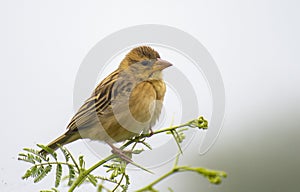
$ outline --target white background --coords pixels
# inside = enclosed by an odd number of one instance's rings
[[[20,178],[28,165],[16,161],[17,155],[23,147],[33,147],[37,143],[46,143],[63,132],[66,125],[74,112],[72,98],[75,77],[81,62],[89,50],[100,40],[115,31],[134,25],[151,23],[169,25],[180,29],[196,37],[209,51],[220,69],[226,89],[226,115],[223,129],[214,147],[206,155],[198,156],[198,143],[194,142],[185,152],[182,163],[197,166],[202,166],[227,171],[228,177],[220,186],[210,185],[207,180],[195,174],[183,174],[174,176],[157,187],[165,192],[170,185],[175,191],[241,191],[245,192],[260,191],[282,191],[297,192],[300,187],[300,144],[299,137],[300,95],[299,22],[299,2],[295,0],[283,1],[276,0],[244,1],[231,0],[225,1],[210,0],[194,1],[140,1],[136,0],[118,1],[33,1],[1,0],[0,5],[0,77],[1,97],[0,101],[1,123],[1,142],[0,187],[1,191],[36,191],[49,188],[53,183],[52,177],[39,184],[32,184],[32,181],[22,181]],[[135,186],[146,184],[154,177],[142,172],[132,173],[139,176],[132,180]],[[68,146],[75,154],[80,153],[84,146],[80,141]],[[171,165],[166,165],[156,173],[168,170]],[[91,157],[88,162],[95,162],[97,158]],[[143,173],[143,180],[138,180]]]

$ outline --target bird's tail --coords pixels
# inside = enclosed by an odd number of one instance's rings
[[[68,132],[60,136],[48,144],[47,147],[53,150],[55,150],[59,148],[61,146],[72,142],[80,138],[79,134],[69,134]],[[49,153],[46,150],[42,149],[39,153],[43,155],[47,155]]]

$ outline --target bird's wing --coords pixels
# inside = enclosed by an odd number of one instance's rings
[[[112,90],[114,83],[117,81],[119,72],[118,70],[117,70],[113,72],[102,81],[100,83],[95,89],[92,94],[90,98],[88,98],[73,117],[67,127],[70,131],[77,130],[77,128],[84,128],[88,127],[96,121],[98,121],[97,114],[101,114],[102,113],[107,109],[108,109],[111,104]]]

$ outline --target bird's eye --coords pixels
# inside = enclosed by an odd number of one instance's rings
[[[141,62],[142,65],[147,66],[149,63],[149,61],[145,60]]]

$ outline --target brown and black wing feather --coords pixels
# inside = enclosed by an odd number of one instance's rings
[[[70,131],[74,131],[81,128],[85,128],[88,127],[93,120],[94,116],[91,114],[100,114],[107,110],[111,104],[112,90],[114,83],[117,81],[119,72],[120,71],[116,70],[103,80],[95,89],[90,98],[85,101],[85,102],[71,120],[68,126],[67,127]]]
[[[47,145],[50,149],[56,150],[60,145],[64,145],[68,143],[72,142],[80,138],[79,129],[85,129],[90,127],[98,118],[95,118],[95,115],[99,115],[107,110],[111,104],[112,90],[114,83],[117,81],[119,72],[120,71],[116,70],[113,72],[102,81],[100,83],[95,89],[90,98],[88,98],[73,117],[67,127],[67,131],[62,135]],[[48,153],[42,149],[41,154],[46,154]]]

